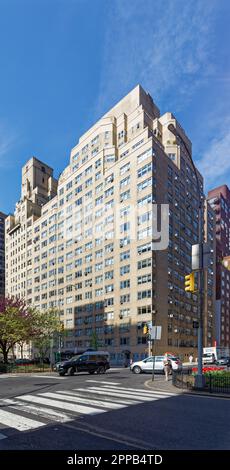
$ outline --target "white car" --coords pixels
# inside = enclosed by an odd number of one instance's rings
[[[135,374],[152,372],[153,370],[153,362],[154,364],[154,371],[159,373],[163,373],[164,371],[164,356],[150,356],[141,361],[135,362],[130,366],[130,370]],[[173,371],[174,370],[181,370],[182,368],[182,364],[179,358],[171,356],[169,358],[171,362]],[[155,362],[154,360],[155,357]]]

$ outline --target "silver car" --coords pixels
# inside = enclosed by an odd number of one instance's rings
[[[154,371],[157,373],[163,373],[164,371],[164,356],[150,356],[141,361],[135,362],[130,366],[130,370],[134,373],[136,374],[143,373],[149,373],[153,371],[153,363],[154,365]],[[171,356],[169,358],[171,362],[173,371],[174,370],[181,370],[182,368],[182,364],[179,358]],[[155,362],[154,360],[155,357]]]

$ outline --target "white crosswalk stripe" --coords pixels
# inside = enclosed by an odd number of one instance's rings
[[[35,403],[47,405],[56,408],[60,408],[64,410],[72,411],[76,413],[91,415],[94,415],[100,413],[102,413],[106,410],[102,410],[98,408],[96,408],[70,403],[66,403],[63,401],[59,401],[54,399],[44,398],[41,396],[24,395],[24,396],[15,397],[18,399],[27,401]]]
[[[49,409],[43,407],[30,405],[22,403],[18,400],[5,399],[4,402],[14,409],[28,413],[34,414],[41,417],[46,419],[50,419],[50,418],[54,421],[63,423],[71,420],[71,418],[66,415],[66,414]]]
[[[106,387],[100,388],[102,387],[90,387],[90,390],[95,393],[99,395],[105,395],[113,397],[124,398],[132,399],[142,401],[151,401],[155,399],[157,399],[157,397],[144,396],[144,392],[142,395],[140,393],[138,394],[133,391],[134,392],[120,392],[116,389],[114,390]],[[85,388],[79,388],[78,390],[87,392],[86,391],[88,390]]]
[[[88,404],[95,406],[99,406],[104,408],[113,409],[117,409],[122,408],[125,406],[123,405],[119,405],[115,403],[111,402],[106,402],[90,399],[85,398],[81,398],[77,396],[69,395],[69,393],[67,392],[62,392],[56,393],[46,392],[38,395],[40,396],[62,400],[66,401],[70,401],[79,403]]]
[[[93,386],[80,387],[72,390],[60,390],[53,392],[47,392],[39,393],[35,395],[31,394],[20,395],[12,399],[0,399],[0,441],[8,437],[7,430],[11,428],[18,431],[27,431],[37,429],[53,423],[66,423],[73,420],[80,415],[87,415],[91,416],[111,411],[120,410],[129,406],[151,402],[172,397],[178,394],[173,393],[134,388],[123,387],[119,384],[114,382],[105,382],[89,381],[94,382]]]

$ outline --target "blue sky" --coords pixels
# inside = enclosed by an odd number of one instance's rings
[[[70,151],[81,134],[89,128],[95,121],[139,82],[152,96],[162,113],[169,111],[173,112],[193,142],[193,156],[205,177],[206,189],[225,183],[230,186],[230,64],[229,54],[230,34],[230,0],[28,0],[0,0],[0,210],[11,213],[20,194],[21,167],[33,154],[53,167],[57,176],[68,163]]]

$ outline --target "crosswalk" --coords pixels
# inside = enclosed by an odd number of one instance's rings
[[[50,424],[67,423],[74,420],[79,416],[91,416],[99,414],[122,409],[127,407],[163,399],[169,398],[178,394],[158,391],[151,391],[144,389],[123,387],[117,382],[106,381],[88,380],[86,386],[75,388],[71,390],[59,390],[52,392],[45,392],[33,394],[26,394],[7,399],[0,399],[0,441],[9,437],[17,431],[30,431],[41,428]]]

